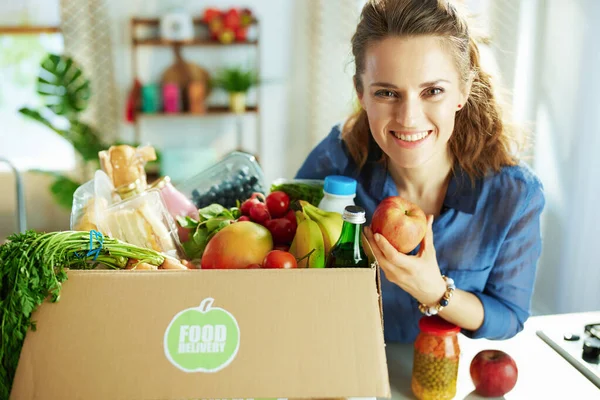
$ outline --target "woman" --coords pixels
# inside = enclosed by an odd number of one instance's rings
[[[435,314],[461,327],[464,334],[473,338],[507,339],[521,331],[528,317],[538,258],[541,251],[540,218],[545,202],[542,184],[530,169],[513,155],[515,141],[494,96],[490,76],[480,69],[478,48],[464,19],[447,0],[371,0],[365,5],[352,42],[356,68],[354,84],[362,108],[342,126],[338,126],[311,152],[296,177],[319,179],[336,174],[355,177],[358,182],[356,203],[366,209],[369,222],[375,207],[386,197],[398,195],[420,206],[428,216],[428,231],[421,244],[409,254],[398,253],[385,239],[366,228],[365,233],[383,270],[382,291],[386,341],[412,342],[418,333],[418,321],[422,316]]]

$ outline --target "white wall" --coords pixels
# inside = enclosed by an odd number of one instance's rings
[[[546,313],[569,312],[600,309],[600,263],[597,252],[600,235],[600,218],[597,207],[600,190],[600,162],[598,155],[600,148],[600,103],[597,95],[600,90],[600,46],[597,40],[600,35],[600,29],[597,22],[600,17],[600,2],[593,0],[575,0],[567,2],[560,0],[545,0],[542,30],[543,36],[541,58],[537,66],[538,76],[536,143],[536,169],[545,186],[547,199],[543,228],[544,244],[537,281],[534,302],[536,308]]]

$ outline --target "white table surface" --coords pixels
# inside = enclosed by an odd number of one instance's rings
[[[585,324],[600,322],[600,312],[589,312],[532,317],[526,322],[523,330],[513,338],[501,341],[493,341],[482,339],[471,340],[463,335],[458,336],[461,350],[457,383],[457,393],[455,399],[466,399],[473,400],[482,398],[473,392],[474,388],[469,371],[470,362],[481,349],[499,349],[514,357],[519,373],[517,385],[502,398],[509,400],[514,399],[536,400],[547,399],[557,400],[562,399],[600,399],[600,389],[597,387],[540,338],[536,335],[536,331],[542,329],[564,329],[565,333],[582,329]],[[386,350],[392,399],[415,399],[410,387],[411,380],[413,351],[412,345],[391,343],[386,346]]]

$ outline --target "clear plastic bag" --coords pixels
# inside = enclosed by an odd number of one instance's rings
[[[111,205],[103,211],[98,221],[101,232],[115,238],[134,245],[155,250],[180,260],[183,250],[178,235],[174,219],[169,213],[158,189],[151,189],[140,194]]]
[[[81,185],[74,193],[73,202],[70,219],[70,229],[80,231],[99,230],[98,224],[103,214],[104,210],[120,199],[114,194],[114,188],[107,174],[100,170],[97,170],[93,179]]]

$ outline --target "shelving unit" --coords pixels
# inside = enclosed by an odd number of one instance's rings
[[[159,38],[140,38],[136,37],[137,28],[141,26],[158,28],[160,24],[159,18],[139,18],[133,17],[130,22],[130,32],[132,48],[132,73],[133,79],[137,79],[139,75],[138,66],[138,49],[144,47],[175,47],[180,46],[204,48],[208,47],[226,50],[237,47],[256,47],[256,73],[260,77],[260,47],[259,42],[260,32],[258,20],[253,19],[252,24],[257,33],[256,40],[242,41],[235,41],[226,44],[203,37],[197,37],[188,41],[172,41]],[[236,118],[236,125],[237,150],[244,150],[242,145],[243,129],[242,117],[251,114],[256,115],[256,144],[257,152],[256,157],[260,159],[261,141],[260,118],[260,90],[256,91],[256,105],[247,105],[244,113],[239,114],[231,111],[227,105],[207,105],[206,113],[198,114],[189,112],[171,113],[160,112],[156,113],[144,113],[140,111],[136,112],[137,118],[134,124],[136,141],[141,142],[141,130],[139,122],[142,119],[177,118],[202,118],[211,117]],[[201,18],[197,17],[192,19],[196,29],[201,26],[208,33],[208,28]]]

